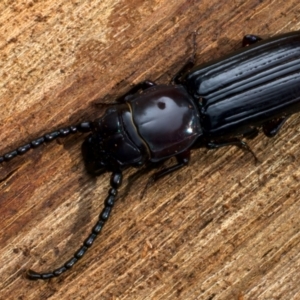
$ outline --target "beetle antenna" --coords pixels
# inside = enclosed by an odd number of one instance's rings
[[[60,137],[65,137],[71,134],[73,134],[79,132],[90,132],[92,129],[92,122],[83,122],[77,125],[59,129],[55,131],[46,134],[20,147],[12,151],[7,153],[2,156],[0,156],[0,164],[11,160],[16,157],[16,156],[25,154],[27,152],[32,148],[36,148],[45,143],[50,142]]]
[[[102,211],[99,216],[99,218],[97,222],[94,226],[90,234],[80,247],[74,254],[72,258],[65,262],[62,266],[51,272],[45,273],[39,273],[32,270],[27,270],[27,277],[33,280],[42,279],[44,280],[59,276],[66,271],[72,267],[77,261],[83,257],[86,252],[91,246],[98,235],[101,231],[104,225],[108,219],[115,201],[117,195],[118,189],[122,182],[122,173],[118,171],[119,172],[112,173],[110,181],[110,185],[111,187],[108,192],[108,196],[106,198],[104,202],[104,207]]]

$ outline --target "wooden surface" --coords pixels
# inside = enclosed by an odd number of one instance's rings
[[[300,204],[299,200],[300,130],[300,116],[293,116],[275,139],[269,139],[261,135],[248,143],[262,162],[256,165],[251,156],[233,147],[212,151],[202,149],[193,151],[190,166],[161,180],[148,189],[142,201],[140,196],[150,174],[134,175],[136,170],[126,170],[116,206],[101,235],[87,254],[73,269],[59,278],[48,281],[29,282],[23,275],[29,267],[42,272],[57,268],[71,256],[84,239],[97,219],[108,190],[109,173],[94,180],[85,173],[80,151],[84,135],[78,135],[49,144],[1,166],[0,185],[0,299],[7,299],[219,299],[300,299]],[[239,48],[244,34],[251,33],[266,36],[300,29],[300,4],[297,0],[279,1],[226,1],[209,0],[103,1],[0,1],[0,127],[1,153],[5,153],[47,131],[101,116],[104,109],[94,104],[98,101],[110,102],[127,91],[131,85],[147,79],[166,84],[184,63],[191,52],[191,33],[197,29],[197,64],[207,61]]]

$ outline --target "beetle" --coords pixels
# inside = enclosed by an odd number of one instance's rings
[[[122,181],[122,173],[124,169],[164,161],[172,157],[176,157],[176,164],[158,171],[153,175],[152,180],[156,180],[187,165],[190,158],[190,150],[202,147],[212,149],[230,145],[235,145],[255,155],[242,138],[252,138],[258,134],[260,128],[267,137],[274,137],[290,115],[300,111],[300,30],[263,40],[259,36],[248,35],[243,38],[243,48],[219,59],[194,67],[195,55],[188,61],[173,79],[170,85],[158,85],[150,81],[145,81],[138,84],[108,108],[103,116],[93,121],[83,122],[77,125],[53,131],[0,157],[0,163],[5,162],[45,143],[78,132],[89,132],[82,145],[82,153],[87,172],[97,177],[105,172],[111,172],[110,187],[98,220],[90,234],[73,256],[62,266],[51,272],[41,273],[30,270],[26,273],[29,279],[47,279],[59,276],[70,268],[87,252],[109,217]]]

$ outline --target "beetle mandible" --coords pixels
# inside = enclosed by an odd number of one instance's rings
[[[300,30],[263,40],[259,36],[248,35],[243,38],[243,48],[217,60],[194,67],[194,55],[173,79],[172,84],[166,85],[158,85],[148,80],[135,86],[125,95],[119,98],[117,103],[110,106],[101,118],[51,132],[0,157],[0,163],[6,162],[47,142],[78,132],[90,132],[83,143],[82,148],[83,159],[87,170],[90,174],[97,176],[105,172],[111,172],[110,188],[98,221],[82,245],[64,265],[51,272],[41,273],[29,270],[26,275],[31,279],[47,279],[59,276],[74,265],[86,252],[102,229],[110,214],[122,181],[122,171],[128,167],[138,167],[145,164],[163,161],[175,156],[178,163],[154,173],[154,180],[171,173],[188,164],[191,149],[205,147],[211,149],[231,145],[235,145],[254,154],[245,142],[240,138],[251,138],[257,135],[260,128],[267,137],[274,137],[290,115],[300,111]]]

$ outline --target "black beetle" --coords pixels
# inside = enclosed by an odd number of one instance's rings
[[[287,118],[300,110],[300,32],[292,32],[265,40],[253,35],[245,36],[243,42],[244,48],[217,60],[193,68],[194,58],[189,61],[174,78],[171,85],[158,85],[148,80],[135,86],[124,96],[118,99],[117,103],[110,106],[102,117],[92,122],[85,122],[49,133],[1,157],[0,162],[8,161],[18,155],[22,155],[30,149],[63,136],[78,132],[91,132],[86,138],[82,146],[83,157],[87,171],[96,176],[108,171],[112,173],[110,182],[111,186],[98,222],[93,228],[91,233],[71,259],[61,267],[49,273],[38,273],[29,269],[27,276],[31,279],[47,279],[58,276],[73,266],[85,253],[92,244],[110,215],[122,178],[122,171],[129,166],[138,167],[148,163],[155,163],[176,156],[177,164],[154,173],[153,179],[155,180],[188,164],[191,149],[200,147],[217,148],[233,144],[254,154],[241,138],[251,138],[257,135],[260,127],[269,138],[276,135]]]

